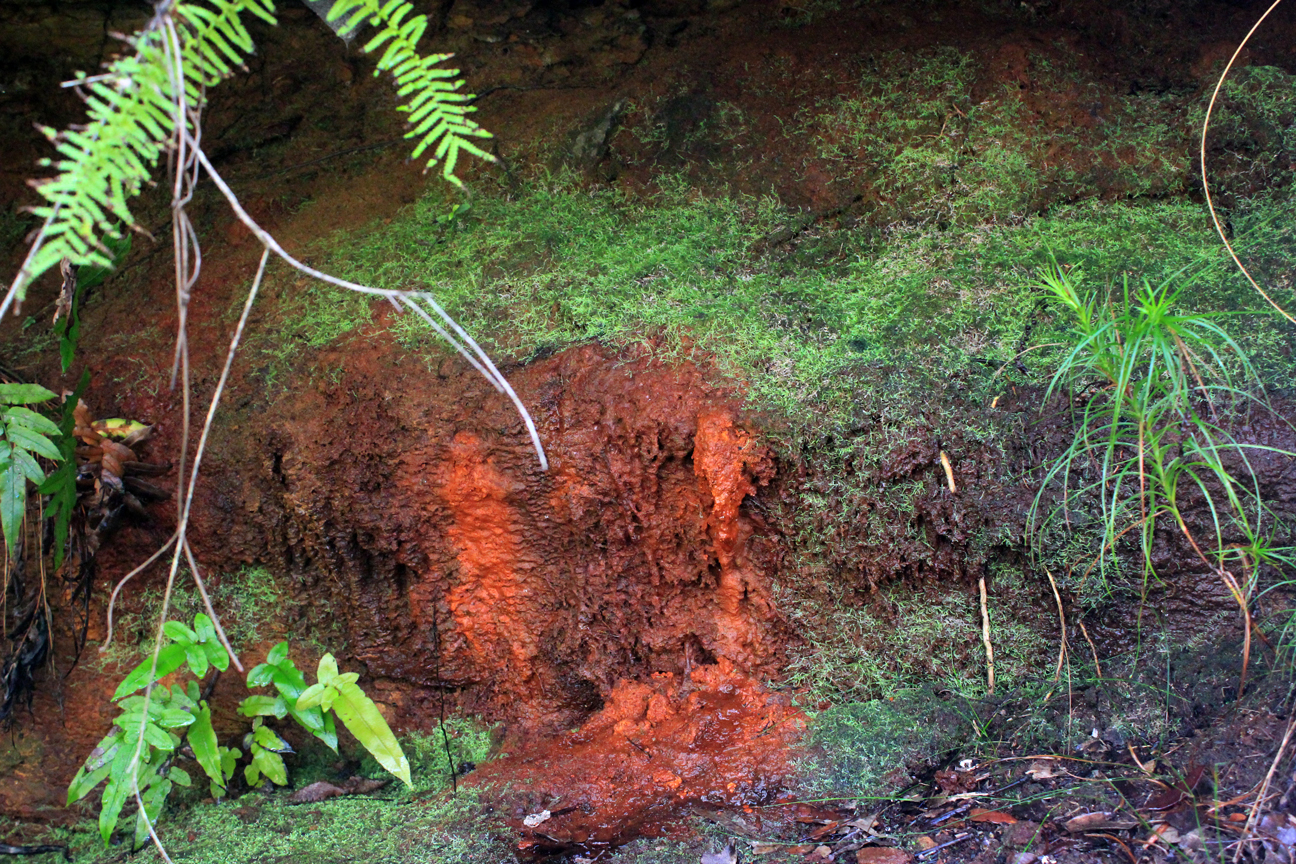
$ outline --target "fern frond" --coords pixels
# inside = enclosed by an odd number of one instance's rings
[[[111,266],[111,257],[100,237],[118,237],[119,227],[135,225],[127,201],[141,191],[174,134],[176,97],[168,70],[163,20],[157,17],[133,39],[134,54],[114,61],[104,74],[80,81],[84,88],[89,121],[82,127],[58,133],[48,128],[42,129],[62,158],[42,160],[42,166],[57,168],[57,174],[36,188],[48,204],[32,209],[37,216],[46,220],[35,247],[15,281],[19,301],[31,281],[66,257],[75,265]],[[253,47],[251,36],[239,17],[246,11],[274,24],[271,0],[213,0],[208,4],[177,2],[172,12],[180,36],[185,94],[190,105],[199,105],[203,89],[224,79]]]
[[[460,152],[467,152],[492,163],[496,158],[471,142],[493,136],[466,116],[477,109],[469,103],[476,97],[457,92],[463,83],[457,69],[445,69],[439,65],[451,58],[450,54],[419,55],[416,45],[428,26],[426,15],[411,15],[414,6],[406,0],[337,0],[326,18],[331,23],[345,18],[348,29],[366,22],[379,30],[362,48],[368,54],[383,49],[374,75],[389,71],[397,83],[399,97],[410,97],[398,110],[408,113],[411,127],[404,137],[418,140],[411,156],[417,158],[430,149],[434,152],[426,167],[430,168],[441,159],[443,179],[461,188],[462,183],[454,174]]]
[[[169,12],[159,11],[147,27],[130,40],[135,53],[112,62],[105,73],[77,81],[85,97],[89,119],[85,125],[61,132],[43,128],[59,156],[40,163],[58,172],[35,186],[46,203],[32,211],[46,221],[0,309],[23,299],[29,283],[67,257],[76,266],[110,267],[111,255],[101,240],[135,224],[127,204],[146,185],[162,154],[174,141],[178,98],[168,67],[167,26],[173,22],[180,41],[184,101],[192,108],[200,108],[205,90],[232,74],[253,49],[253,38],[240,18],[246,12],[274,25],[274,0],[173,0]],[[338,0],[329,13],[330,22],[344,16],[354,26],[367,22],[379,29],[364,50],[383,50],[375,74],[391,71],[412,127],[405,137],[418,140],[412,156],[433,150],[428,166],[443,160],[442,177],[459,187],[463,185],[453,174],[462,150],[492,162],[495,158],[471,142],[492,136],[466,117],[473,111],[471,96],[459,93],[458,71],[439,67],[451,54],[419,56],[416,45],[428,26],[425,15],[414,15],[409,0]]]

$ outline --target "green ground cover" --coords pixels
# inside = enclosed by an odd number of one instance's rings
[[[1015,224],[952,228],[841,229],[811,224],[769,200],[703,197],[678,186],[645,201],[608,190],[589,190],[566,178],[529,182],[521,194],[478,197],[470,214],[445,226],[446,201],[431,194],[382,227],[334,239],[334,271],[383,287],[430,291],[476,338],[502,358],[523,361],[536,352],[588,340],[627,345],[648,335],[668,337],[665,354],[715,356],[727,371],[747,381],[753,404],[794,419],[842,417],[871,371],[901,369],[916,387],[975,363],[990,372],[1030,347],[1036,382],[1044,381],[1060,350],[1056,312],[1037,285],[1037,269],[1052,260],[1082,268],[1089,284],[1115,286],[1123,274],[1158,281],[1181,271],[1195,283],[1183,296],[1191,310],[1253,316],[1232,329],[1275,387],[1291,387],[1290,339],[1228,262],[1201,206],[1185,203],[1081,203]],[[1292,205],[1284,200],[1260,200],[1232,217],[1239,245],[1261,261],[1261,273],[1287,273],[1294,257]],[[370,319],[372,303],[321,287],[302,300],[287,328],[308,346],[324,344]],[[433,334],[414,316],[402,316],[394,326],[398,337],[415,352],[441,352]],[[1292,300],[1291,285],[1279,283],[1276,300]]]

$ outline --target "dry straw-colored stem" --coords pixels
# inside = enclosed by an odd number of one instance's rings
[[[1246,34],[1229,60],[1219,78],[1212,94],[1203,123],[1200,144],[1201,177],[1205,199],[1214,225],[1231,258],[1250,284],[1269,304],[1289,321],[1296,324],[1296,319],[1274,301],[1252,276],[1240,259],[1228,238],[1214,206],[1207,174],[1206,145],[1213,111],[1226,78],[1253,35],[1274,9],[1280,4],[1281,0],[1274,0]]]
[[[1050,571],[1045,567],[1045,572],[1050,583],[1057,607],[1060,627],[1059,653],[1055,675],[1055,682],[1060,681],[1060,676],[1067,654],[1067,629],[1063,603],[1055,580]]]
[[[982,638],[986,656],[987,680],[987,694],[992,695],[995,689],[994,658],[987,604],[987,593],[985,577],[981,576],[979,580],[980,610],[982,623]]]

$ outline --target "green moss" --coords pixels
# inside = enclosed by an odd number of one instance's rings
[[[454,797],[442,796],[417,802],[379,795],[335,799],[311,805],[288,805],[285,795],[267,796],[255,792],[234,801],[198,805],[161,824],[160,837],[174,859],[197,864],[258,864],[299,861],[392,864],[417,860],[437,864],[497,862],[512,854],[497,836],[489,820],[477,816],[482,806],[476,794],[465,791]],[[87,864],[118,859],[121,849],[104,850],[96,833],[76,831],[68,837],[77,854],[75,860]],[[146,847],[134,859],[147,863],[161,860],[153,847]]]
[[[975,587],[962,589],[918,590],[902,585],[882,587],[868,605],[850,604],[841,591],[820,594],[798,584],[781,586],[780,607],[805,641],[790,650],[787,685],[805,690],[805,702],[877,700],[931,681],[968,698],[985,695],[986,677],[979,602]],[[997,566],[990,571],[987,606],[991,624],[997,686],[1007,690],[1040,675],[1047,667],[1053,647],[1041,632],[1038,606],[1048,586],[1029,579],[1017,567]]]
[[[834,705],[815,717],[810,739],[817,751],[805,773],[821,789],[869,798],[885,794],[908,783],[908,770],[921,766],[943,753],[965,744],[975,727],[971,708],[959,700],[946,700],[928,688],[900,692],[888,698]]]
[[[1025,58],[1030,86],[1007,81],[986,94],[981,69],[972,56],[948,47],[923,53],[887,52],[870,58],[854,86],[801,112],[791,134],[818,142],[814,158],[837,164],[838,173],[862,178],[873,187],[875,221],[962,225],[1017,222],[1055,202],[1098,194],[1128,198],[1186,190],[1188,177],[1188,136],[1185,125],[1186,94],[1134,94],[1114,98],[1079,69],[1080,59],[1060,45],[1055,58],[1037,54]],[[1053,111],[1054,101],[1083,117]]]
[[[1011,225],[982,225],[967,228],[897,227],[884,231],[805,224],[803,217],[766,199],[703,197],[678,184],[647,200],[558,179],[525,184],[517,194],[479,197],[471,214],[449,227],[439,221],[447,204],[430,195],[378,230],[340,238],[329,269],[384,288],[429,290],[469,331],[499,356],[524,360],[536,351],[594,339],[618,345],[664,335],[664,355],[714,355],[727,370],[747,380],[753,403],[795,420],[818,422],[846,417],[863,394],[861,384],[888,368],[920,387],[964,367],[990,371],[1028,347],[1055,343],[1062,327],[1034,286],[1035,270],[1053,257],[1063,264],[1083,266],[1092,281],[1113,283],[1128,272],[1157,279],[1187,267],[1200,277],[1186,299],[1207,309],[1256,309],[1252,290],[1225,266],[1211,227],[1198,205],[1085,202]],[[1234,221],[1244,246],[1273,255],[1272,272],[1294,255],[1283,248],[1285,203],[1262,201]],[[342,311],[306,310],[286,328],[311,344],[367,320],[368,306],[347,297]],[[1290,351],[1290,336],[1263,317],[1244,329],[1245,348]],[[417,352],[442,350],[421,320],[404,314],[391,326],[404,345]],[[1031,352],[1031,368],[1047,370],[1057,355],[1056,346]],[[1285,361],[1269,363],[1272,380],[1285,386],[1296,382]],[[318,306],[344,296],[320,289]]]
[[[236,573],[223,575],[206,583],[209,597],[234,650],[240,652],[261,642],[283,638],[287,633],[288,597],[271,572],[262,567],[250,567]],[[141,592],[138,597],[127,596],[115,615],[113,641],[105,653],[94,652],[94,658],[107,665],[137,662],[143,651],[152,646],[163,598],[163,585],[154,585]],[[186,567],[177,574],[169,605],[168,619],[191,622],[205,607]]]

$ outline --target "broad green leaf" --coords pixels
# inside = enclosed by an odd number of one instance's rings
[[[200,678],[206,675],[208,668],[208,656],[204,645],[200,644],[190,644],[185,647],[186,659],[190,670],[194,675]]]
[[[183,709],[192,713],[196,713],[198,707],[194,698],[199,695],[195,682],[191,680],[183,687],[177,683],[171,690],[171,696],[168,704],[168,708]]]
[[[255,766],[274,783],[279,786],[287,785],[287,773],[285,763],[279,754],[263,748],[254,746],[252,759]]]
[[[144,724],[144,737],[146,742],[152,746],[165,751],[169,751],[174,750],[175,745],[170,735],[160,727],[150,722]]]
[[[246,717],[273,716],[281,719],[284,715],[284,703],[280,698],[267,695],[255,694],[247,697],[240,702],[238,709],[239,713]]]
[[[15,422],[33,431],[46,435],[60,435],[61,431],[58,425],[45,416],[25,407],[15,406],[5,409],[4,413],[7,421]]]
[[[167,797],[172,789],[172,784],[170,780],[164,780],[152,786],[147,792],[141,795],[145,808],[137,812],[137,816],[134,835],[134,848],[139,850],[149,839],[149,824],[155,824]]]
[[[109,845],[112,833],[117,823],[120,812],[130,791],[130,781],[127,777],[119,776],[114,776],[109,782],[104,792],[99,819],[99,829],[105,848]]]
[[[338,751],[336,727],[334,716],[331,712],[323,715],[324,728],[322,732],[316,732],[315,735],[336,753]]]
[[[220,750],[217,737],[212,726],[210,707],[203,703],[187,736],[191,748],[198,763],[208,777],[223,790],[225,781],[222,772]]]
[[[0,404],[14,405],[39,403],[55,398],[55,394],[43,387],[33,384],[25,384],[9,383],[0,385]]]
[[[25,513],[27,492],[27,480],[21,469],[15,461],[11,460],[0,471],[0,525],[6,546],[11,556],[16,553],[16,544]]]
[[[208,660],[219,670],[223,672],[227,670],[229,666],[229,656],[224,647],[217,641],[213,639],[203,643],[203,648],[206,653]]]
[[[174,641],[188,644],[192,644],[198,641],[197,634],[192,630],[181,622],[172,620],[165,622],[163,628],[164,634]]]
[[[122,741],[122,734],[119,729],[115,729],[103,738],[99,744],[94,748],[82,767],[86,771],[91,772],[112,761]]]
[[[198,613],[195,617],[195,631],[199,641],[205,642],[216,640],[216,632],[213,624],[210,618],[206,615],[202,613]]]
[[[256,758],[245,767],[244,772],[245,781],[250,788],[256,788],[259,784],[261,773]]]
[[[269,651],[266,659],[266,663],[272,666],[278,666],[287,658],[289,647],[287,641],[282,641],[277,644]]]
[[[227,781],[232,777],[236,769],[237,761],[242,757],[242,752],[238,748],[220,747],[221,761],[221,768],[224,776]]]
[[[254,741],[260,746],[273,751],[283,751],[288,748],[287,743],[271,729],[265,726],[259,726],[254,731]]]
[[[26,478],[39,486],[45,481],[46,477],[36,460],[26,451],[16,447],[12,453],[12,459],[18,466]]]
[[[296,710],[300,712],[320,705],[323,697],[327,689],[327,685],[319,683],[310,686],[297,697],[296,704]]]
[[[30,430],[16,423],[10,422],[6,426],[6,433],[10,440],[17,446],[55,461],[60,461],[63,455],[50,439],[41,434]]]
[[[88,774],[84,765],[80,768],[69,786],[67,804],[70,805],[84,797],[109,775],[111,768],[110,764],[103,765]]]
[[[282,664],[272,667],[272,680],[279,692],[291,703],[295,703],[296,698],[306,689],[306,681],[301,672],[289,660]]]
[[[269,685],[273,679],[274,668],[268,664],[264,663],[255,666],[247,673],[247,687],[261,687]]]
[[[338,668],[335,658],[330,653],[326,653],[321,658],[318,665],[317,676],[318,682],[322,684],[328,684],[338,676]]]
[[[409,763],[388,725],[375,704],[356,683],[348,683],[340,688],[333,705],[333,710],[346,727],[355,737],[375,758],[381,766],[400,779],[408,786],[412,786]]]
[[[153,664],[153,658],[149,656],[125,677],[114,694],[113,699],[117,700],[141,689],[151,683],[149,674]],[[185,647],[178,644],[172,644],[162,648],[157,657],[156,676],[151,680],[156,681],[175,671],[185,662]]]
[[[188,726],[195,722],[196,718],[194,714],[187,711],[176,708],[168,708],[162,714],[158,721],[159,725],[165,728],[176,728]]]
[[[180,786],[187,787],[192,786],[192,781],[188,773],[176,766],[172,766],[169,770],[166,778],[173,783]]]

